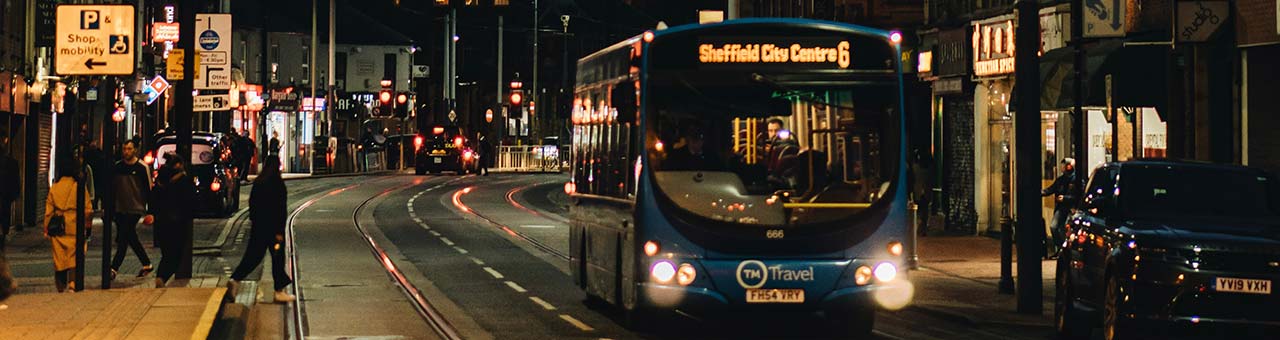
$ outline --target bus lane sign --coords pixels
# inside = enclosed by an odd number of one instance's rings
[[[134,73],[135,10],[133,5],[57,5],[55,53],[55,73],[62,75],[129,75]]]

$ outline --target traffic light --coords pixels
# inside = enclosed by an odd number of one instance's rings
[[[386,117],[391,115],[394,109],[393,104],[393,93],[388,89],[385,88],[379,92],[377,107],[373,110],[375,111],[374,116]]]
[[[519,108],[523,101],[524,96],[522,86],[523,85],[521,81],[517,79],[510,82],[509,104],[514,107]]]
[[[410,109],[409,94],[401,92],[395,96],[395,105],[394,113],[396,117],[401,118],[408,118]]]

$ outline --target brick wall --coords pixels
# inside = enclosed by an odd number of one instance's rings
[[[1277,32],[1276,20],[1277,0],[1237,0],[1236,7],[1238,44],[1245,45],[1280,42],[1280,36]]]

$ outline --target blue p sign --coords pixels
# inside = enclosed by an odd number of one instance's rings
[[[81,10],[81,23],[80,28],[83,30],[98,30],[100,25],[99,20],[99,11],[93,10]]]

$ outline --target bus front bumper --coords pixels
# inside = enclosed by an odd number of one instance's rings
[[[805,289],[805,301],[794,303],[747,303],[744,296],[728,296],[722,292],[704,287],[684,286],[647,282],[639,284],[639,288],[644,294],[643,307],[658,310],[674,310],[697,317],[707,317],[732,313],[782,312],[804,313],[817,312],[842,312],[862,310],[868,308],[892,310],[900,309],[909,303],[914,287],[904,279],[896,282],[847,287],[824,291]]]

